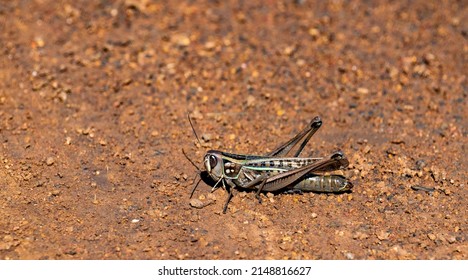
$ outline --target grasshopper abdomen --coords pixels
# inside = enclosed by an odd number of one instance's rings
[[[310,174],[293,186],[292,190],[308,191],[319,192],[332,192],[330,193],[344,192],[350,190],[353,186],[351,182],[347,180],[344,176],[338,175],[322,175]]]

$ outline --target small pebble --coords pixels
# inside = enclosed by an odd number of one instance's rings
[[[250,94],[247,98],[247,107],[253,107],[255,105],[255,101],[256,101],[255,97],[251,95]]]
[[[50,193],[52,194],[50,195],[57,196],[62,192],[59,190],[54,190]]]
[[[313,37],[313,38],[317,38],[320,34],[320,31],[318,29],[314,28],[310,28],[308,31],[309,35]]]
[[[195,198],[190,200],[190,205],[195,208],[200,209],[206,206],[201,200]]]
[[[3,237],[3,241],[6,242],[10,242],[14,240],[12,236],[10,235],[6,235]]]
[[[353,254],[349,252],[348,251],[345,255],[348,260],[353,260],[354,258],[354,254]]]
[[[366,154],[370,152],[371,151],[371,147],[368,145],[366,145],[363,150],[363,153]]]
[[[185,47],[189,45],[190,45],[191,41],[189,37],[187,35],[181,34],[177,34],[172,37],[172,42],[181,47]]]
[[[46,160],[46,165],[49,166],[53,165],[55,161],[53,157],[48,157]]]
[[[357,91],[357,93],[361,95],[365,95],[369,93],[369,89],[365,88],[358,88]]]
[[[449,236],[451,237],[448,237],[447,241],[451,244],[452,244],[456,242],[456,238],[453,236]]]
[[[210,142],[208,141],[212,140],[212,135],[208,133],[204,133],[201,137],[205,142]]]
[[[381,231],[380,232],[376,234],[378,239],[382,241],[383,240],[388,240],[389,238],[390,233],[387,232],[383,230]]]

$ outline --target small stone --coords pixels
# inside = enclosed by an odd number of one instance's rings
[[[434,241],[436,239],[436,235],[431,233],[430,233],[427,235],[430,240]]]
[[[209,41],[204,44],[205,49],[209,50],[213,50],[216,46],[216,43],[212,41]]]
[[[14,240],[12,236],[10,235],[6,235],[3,237],[3,241],[6,242],[10,242]]]
[[[457,17],[453,17],[451,20],[451,24],[454,26],[458,26],[460,23],[460,18]]]
[[[49,166],[53,165],[55,161],[53,157],[48,157],[46,160],[46,165]]]
[[[196,200],[195,198],[190,200],[190,205],[195,208],[200,209],[204,207],[205,205],[201,200],[197,199]]]
[[[208,133],[204,133],[204,135],[203,133],[201,137],[205,142],[209,142],[212,138],[212,135]]]
[[[363,87],[357,89],[357,93],[360,95],[367,95],[369,93],[369,89],[365,88],[361,88]]]
[[[435,59],[435,55],[431,53],[428,53],[424,55],[424,59],[423,57],[425,63],[427,64],[431,64],[431,61],[432,63]]]
[[[320,34],[320,31],[316,28],[310,28],[308,31],[309,35],[313,37],[313,38],[317,38]]]
[[[59,190],[53,190],[51,193],[52,196],[57,196],[62,192]]]
[[[34,40],[35,45],[40,48],[44,47],[45,46],[45,42],[42,37],[36,37]]]
[[[184,47],[189,46],[191,42],[190,38],[186,35],[182,34],[178,34],[172,37],[172,42],[179,46]]]
[[[392,248],[391,250],[395,252],[397,254],[404,257],[404,256],[408,255],[408,252],[399,246],[397,245],[393,247]]]
[[[59,91],[58,97],[60,101],[65,102],[67,99],[67,93],[65,91],[61,91],[60,93]]]
[[[314,212],[314,213],[311,214],[311,217],[315,219],[316,217],[317,219],[318,214]]]
[[[293,46],[289,46],[285,47],[285,49],[283,51],[285,55],[289,56],[293,54],[296,50],[296,46],[292,45]]]
[[[368,145],[366,145],[363,150],[363,153],[366,154],[370,152],[371,151],[371,147]]]
[[[357,239],[362,240],[366,239],[370,236],[368,234],[361,232],[357,232],[353,235],[353,239]]]
[[[349,260],[353,260],[354,258],[354,254],[353,254],[349,252],[348,252],[346,253],[345,254],[346,258]]]
[[[437,236],[437,240],[444,242],[446,242],[447,241],[445,237],[441,234],[438,234]]]
[[[390,233],[387,232],[382,230],[381,232],[380,230],[380,232],[376,234],[378,239],[382,241],[383,240],[388,240],[389,238]]]
[[[255,101],[256,101],[255,97],[251,95],[250,94],[247,98],[247,107],[251,107],[255,105]]]

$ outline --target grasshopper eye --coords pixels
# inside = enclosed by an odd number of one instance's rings
[[[215,156],[211,155],[210,154],[209,161],[210,165],[212,168],[216,166],[217,164],[217,158]]]

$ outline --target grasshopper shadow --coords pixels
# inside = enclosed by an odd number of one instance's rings
[[[216,184],[216,181],[215,181],[210,177],[208,172],[206,171],[201,171],[200,173],[200,177],[204,183],[212,187]]]

